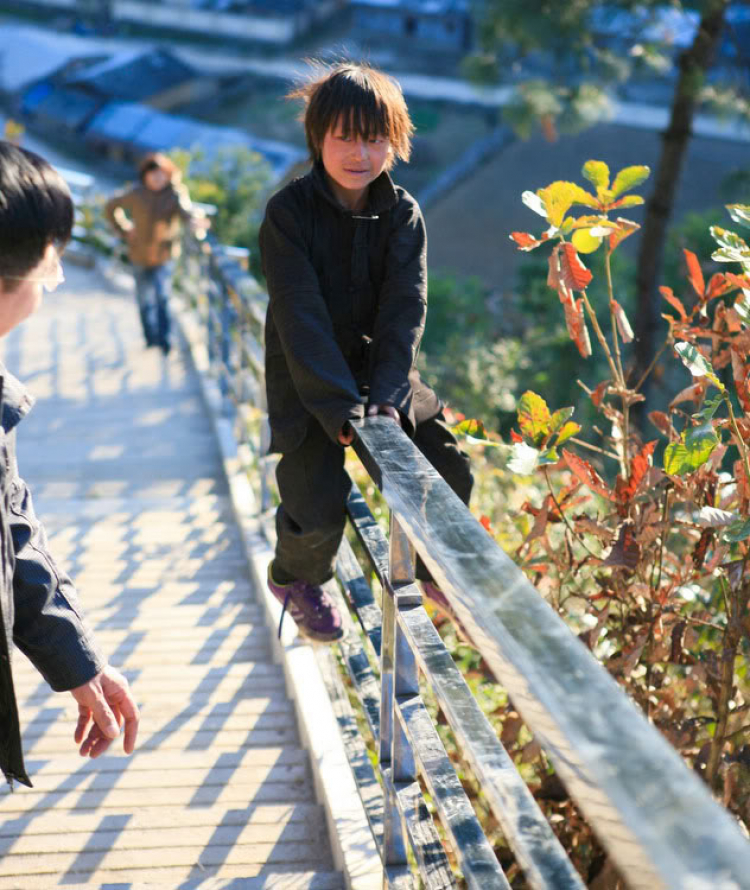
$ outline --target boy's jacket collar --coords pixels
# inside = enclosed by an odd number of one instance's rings
[[[311,171],[311,176],[316,190],[330,203],[343,214],[356,218],[377,219],[380,214],[389,210],[398,203],[398,195],[389,173],[385,171],[369,185],[367,206],[361,211],[350,211],[341,206],[330,190],[322,162],[316,162]]]

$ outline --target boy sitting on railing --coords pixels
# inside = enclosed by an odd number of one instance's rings
[[[266,327],[266,381],[273,450],[282,453],[276,474],[281,500],[276,519],[278,541],[268,580],[269,588],[296,621],[300,634],[314,641],[333,642],[342,636],[341,615],[321,586],[333,575],[336,555],[345,527],[345,506],[350,484],[344,469],[344,448],[354,440],[350,422],[380,413],[400,425],[466,504],[473,482],[467,458],[446,425],[439,398],[422,380],[415,366],[427,308],[426,231],[420,208],[412,196],[392,182],[389,172],[397,158],[408,161],[414,129],[399,85],[390,77],[366,65],[343,63],[330,68],[289,95],[305,101],[304,127],[313,163],[312,171],[286,186],[270,199],[260,233],[260,250],[270,299]],[[426,596],[446,612],[449,604],[420,564],[416,568]]]

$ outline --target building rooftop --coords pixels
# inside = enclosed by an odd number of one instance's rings
[[[198,76],[196,70],[166,49],[154,49],[117,53],[107,60],[98,62],[72,77],[66,79],[67,84],[75,85],[108,98],[137,103]]]

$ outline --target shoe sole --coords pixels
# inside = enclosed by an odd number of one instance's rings
[[[306,642],[321,645],[331,645],[341,640],[345,636],[342,628],[335,636],[329,635],[319,635],[304,628],[297,624],[298,635]]]

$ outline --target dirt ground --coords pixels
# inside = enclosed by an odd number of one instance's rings
[[[605,160],[613,171],[632,164],[648,164],[654,172],[660,146],[660,135],[654,132],[620,126],[600,125],[574,136],[561,137],[556,143],[550,143],[539,137],[524,142],[516,141],[425,212],[428,231],[430,268],[480,276],[490,286],[501,291],[510,290],[516,268],[527,254],[517,250],[508,235],[515,230],[540,232],[544,221],[520,202],[523,190],[535,190],[557,179],[569,179],[587,186],[579,171],[587,159]],[[676,222],[688,211],[703,210],[724,204],[719,192],[720,183],[729,173],[750,163],[750,146],[746,143],[694,137],[681,178],[674,218]],[[634,208],[624,214],[637,221],[643,220],[643,208]],[[750,195],[736,195],[733,201],[748,202]],[[648,196],[648,181],[640,193]],[[635,235],[632,247],[637,247]]]

